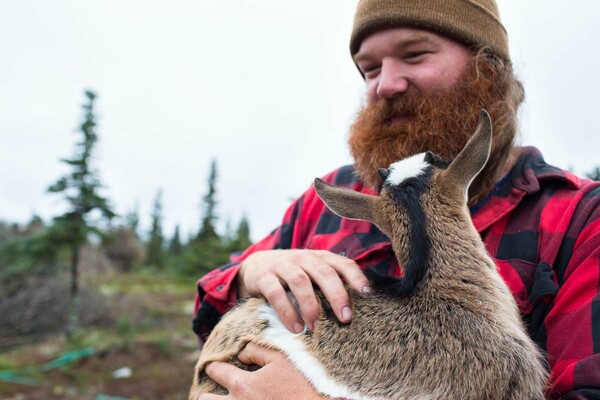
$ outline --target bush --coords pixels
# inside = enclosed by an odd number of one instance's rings
[[[48,231],[33,236],[13,239],[6,243],[0,246],[0,282],[2,282],[0,289],[0,299],[11,295],[17,290],[24,279],[29,276],[34,275],[42,275],[47,276],[56,274],[58,268],[59,252],[50,239]]]
[[[131,271],[133,267],[144,259],[144,251],[135,233],[130,228],[118,228],[118,229],[107,232],[107,236],[102,246],[109,259],[119,270],[124,272]]]
[[[69,297],[69,287],[66,277],[58,275],[53,277],[33,277],[22,281],[18,291],[12,295],[4,298],[0,298],[0,345],[12,337],[28,335],[42,335],[62,331],[67,322]],[[105,298],[95,290],[86,289],[81,292],[79,315],[82,326],[101,325],[109,324],[113,319],[111,311]]]
[[[228,246],[218,237],[201,241],[193,241],[188,244],[181,255],[172,258],[170,263],[175,271],[180,274],[187,276],[191,276],[196,278],[207,273],[213,269],[223,265],[229,262],[230,250]]]

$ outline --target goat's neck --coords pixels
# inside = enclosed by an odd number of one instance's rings
[[[490,276],[497,275],[495,264],[489,256],[479,235],[475,229],[465,208],[452,214],[437,213],[433,218],[428,218],[426,222],[426,233],[428,250],[427,262],[428,273],[427,286],[434,288],[437,280],[431,277],[442,279],[445,287],[453,282],[461,284],[466,277],[475,284],[489,286]],[[400,266],[406,266],[412,256],[410,249],[411,238],[405,235],[394,241],[394,248]]]
[[[446,267],[445,269],[451,269],[450,273],[454,275],[457,272],[471,270],[479,273],[483,270],[495,270],[495,265],[487,252],[479,234],[474,227],[469,216],[465,210],[462,215],[444,216],[439,216],[432,220],[428,221],[428,235],[430,239],[431,249],[431,257],[435,264]]]

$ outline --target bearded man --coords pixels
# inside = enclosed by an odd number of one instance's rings
[[[532,339],[545,351],[551,374],[548,397],[555,399],[599,399],[600,391],[600,186],[545,163],[538,149],[516,147],[517,111],[524,98],[523,88],[513,73],[507,37],[494,0],[362,0],[357,8],[350,45],[351,55],[366,84],[367,100],[350,130],[349,145],[355,165],[342,167],[324,177],[330,183],[373,194],[381,184],[377,170],[403,158],[429,150],[450,160],[462,149],[476,125],[480,108],[489,112],[495,125],[491,160],[471,186],[468,197],[473,222],[515,298]],[[199,279],[194,330],[202,340],[240,296],[261,295],[268,300],[290,331],[301,332],[305,323],[311,331],[320,312],[312,285],[319,285],[341,323],[350,323],[352,316],[343,282],[364,293],[370,289],[361,269],[372,268],[383,274],[401,274],[388,238],[369,222],[347,220],[330,213],[311,187],[289,207],[279,228],[228,264]],[[223,363],[210,363],[205,372],[229,391],[229,396],[203,395],[200,399],[309,399],[322,398],[280,353],[249,344],[240,355],[240,361],[263,367],[251,373]],[[302,317],[295,310],[284,291],[290,290],[298,301]]]

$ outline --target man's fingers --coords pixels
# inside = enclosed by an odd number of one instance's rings
[[[320,308],[313,287],[313,282],[317,284],[331,305],[336,316],[341,322],[348,323],[351,319],[349,296],[343,283],[342,278],[354,289],[365,294],[368,290],[369,283],[359,266],[353,261],[343,256],[324,250],[275,250],[267,252],[256,252],[254,258],[249,257],[242,266],[245,288],[252,294],[262,294],[271,305],[289,331],[299,333],[303,331],[305,321],[310,330],[314,330],[314,324],[320,314]],[[290,290],[296,300],[302,315],[302,319],[286,294],[286,289]]]
[[[364,293],[368,293],[370,290],[370,284],[363,271],[357,263],[351,259],[331,252],[325,251],[323,255],[324,260],[335,269],[338,274],[343,277],[347,284],[359,292]]]
[[[320,263],[321,264],[312,266],[308,271],[312,279],[319,287],[330,304],[339,321],[346,323],[350,322],[351,318],[349,297],[347,292],[340,277],[334,268],[329,265]]]
[[[221,362],[212,362],[206,366],[205,371],[208,376],[216,382],[229,390],[233,387],[239,386],[239,382],[242,382],[244,371],[230,364],[225,363]]]
[[[320,308],[314,290],[311,278],[307,273],[304,266],[309,260],[302,260],[302,267],[300,268],[293,264],[289,264],[281,267],[281,274],[280,278],[287,283],[289,289],[295,298],[303,318],[310,330],[314,330],[314,321],[318,318]]]
[[[242,352],[238,355],[238,359],[243,363],[248,365],[252,365],[254,364],[262,367],[271,362],[275,361],[277,357],[282,355],[278,351],[259,346],[253,343],[248,343]]]
[[[268,302],[273,308],[288,330],[292,332],[299,333],[303,331],[305,325],[287,296],[286,292],[278,278],[273,275],[266,275],[259,281],[259,286],[260,292],[264,295]]]

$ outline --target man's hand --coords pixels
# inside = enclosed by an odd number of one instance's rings
[[[313,287],[313,282],[319,287],[332,307],[335,314],[340,322],[349,323],[352,318],[348,294],[343,286],[342,277],[353,288],[362,293],[368,292],[369,283],[361,269],[353,260],[325,250],[272,250],[255,252],[243,261],[238,278],[239,295],[263,295],[274,309],[284,324],[290,331],[298,333],[303,330],[304,323],[286,294],[286,289],[290,290],[296,299],[309,330],[314,330],[314,326],[319,314],[319,307]]]
[[[229,394],[225,396],[213,394],[202,394],[198,400],[303,400],[327,399],[327,397],[318,394],[300,372],[293,367],[284,355],[279,352],[249,343],[243,351],[238,356],[239,360],[246,364],[255,364],[262,367],[258,370],[250,372],[238,368],[230,364],[219,362],[214,362],[208,365],[205,371],[210,378],[228,390]]]

